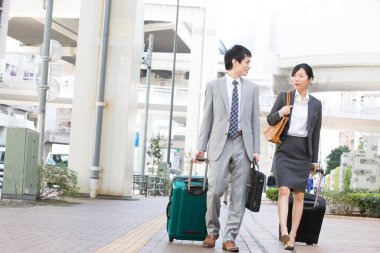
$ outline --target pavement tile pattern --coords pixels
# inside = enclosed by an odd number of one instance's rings
[[[143,253],[152,252],[178,253],[197,252],[222,252],[222,239],[219,238],[215,248],[211,249],[202,248],[202,242],[175,240],[170,244],[166,231],[166,220],[165,213],[168,197],[135,197],[131,200],[79,199],[68,199],[70,205],[50,206],[16,205],[0,204],[0,252],[8,253],[81,252],[139,252]],[[296,243],[294,253],[374,253],[380,252],[380,219],[358,218],[343,218],[339,216],[326,215],[323,224],[318,245],[309,246],[302,243]],[[277,206],[269,201],[264,200],[259,214],[246,211],[241,230],[236,242],[242,252],[255,252],[286,253],[278,239],[278,229]],[[223,205],[221,212],[222,223],[228,206]]]

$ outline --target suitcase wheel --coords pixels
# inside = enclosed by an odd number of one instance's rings
[[[307,245],[313,245],[313,242],[306,242]]]
[[[174,238],[173,237],[169,237],[169,242],[173,242],[174,240]]]

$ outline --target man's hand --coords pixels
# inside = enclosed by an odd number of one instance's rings
[[[253,153],[253,159],[256,160],[257,164],[259,161],[259,153]]]
[[[204,158],[204,154],[205,152],[197,150],[191,160],[193,161],[191,162],[198,163],[203,163],[195,159],[200,158]]]

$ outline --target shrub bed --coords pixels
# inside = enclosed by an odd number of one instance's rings
[[[266,197],[272,201],[273,202],[277,202],[278,198],[278,188],[267,188],[266,193]]]
[[[46,166],[48,165],[40,167],[40,183],[41,187],[40,194],[41,199],[61,198],[67,195],[74,195],[78,192],[79,188],[77,186],[77,173],[66,166]]]
[[[353,215],[358,212],[363,216],[376,217],[380,217],[380,193],[376,191],[377,192],[346,192],[328,191],[321,193],[326,200],[328,206],[331,213],[339,215]]]
[[[380,191],[364,192],[350,192],[328,191],[323,191],[321,194],[325,199],[330,212],[337,215],[357,215],[380,218]],[[273,202],[277,202],[278,196],[278,188],[268,188],[266,191],[266,197]]]

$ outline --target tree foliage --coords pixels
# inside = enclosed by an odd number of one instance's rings
[[[325,175],[330,174],[331,170],[335,169],[336,167],[340,166],[340,158],[343,152],[350,152],[350,149],[346,146],[339,146],[339,147],[332,150],[330,154],[326,157],[327,169],[326,167]]]
[[[349,166],[345,169],[344,174],[344,185],[343,190],[346,192],[348,192],[350,189],[351,178],[352,174],[352,170],[351,166]]]
[[[152,158],[153,160],[153,165],[156,165],[161,163],[162,161],[162,156],[160,144],[161,137],[159,136],[155,136],[157,137],[152,137],[150,140],[150,144],[149,148],[147,152],[148,156]]]

